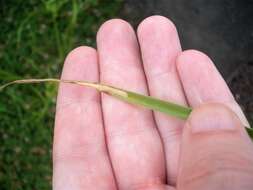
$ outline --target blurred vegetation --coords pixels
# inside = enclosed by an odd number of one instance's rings
[[[37,78],[50,77],[59,77],[64,58],[71,49],[80,45],[95,45],[95,34],[100,24],[107,19],[114,17],[117,13],[122,3],[118,0],[105,1],[101,0],[0,0],[0,83],[15,79],[35,77]],[[54,113],[54,109],[57,90],[57,86],[53,84],[42,84],[38,85],[20,85],[9,88],[5,91],[0,93],[0,190],[15,190],[24,189],[28,190],[45,189],[51,189],[51,179],[52,171],[51,154]]]

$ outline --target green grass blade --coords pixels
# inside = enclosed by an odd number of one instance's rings
[[[245,127],[248,134],[251,138],[253,141],[253,129],[251,128]]]
[[[140,105],[145,107],[149,109],[157,111],[162,112],[169,115],[175,116],[182,119],[187,119],[192,110],[191,108],[183,106],[173,103],[158,99],[155,98],[150,96],[147,96],[135,93],[136,92],[126,91],[125,90],[123,91],[127,93],[127,97],[118,97],[128,102],[136,105]]]
[[[137,93],[110,86],[104,84],[94,83],[84,81],[68,80],[62,80],[51,78],[47,78],[49,79],[29,79],[19,80],[13,81],[3,85],[4,86],[0,86],[0,91],[9,86],[13,84],[37,83],[45,82],[68,83],[90,87],[94,88],[101,92],[105,93],[122,100],[135,105],[140,105],[152,110],[162,112],[166,114],[170,115],[186,120],[189,116],[192,110],[192,108],[180,105],[162,100],[149,96],[142,95]],[[245,127],[250,137],[253,139],[253,128],[249,128]]]

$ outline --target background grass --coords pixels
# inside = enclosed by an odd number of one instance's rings
[[[1,83],[15,79],[37,77],[35,78],[59,77],[64,58],[69,51],[75,47],[84,44],[94,46],[95,42],[95,34],[100,24],[107,19],[115,16],[120,8],[121,2],[117,0],[104,1],[98,0],[0,0],[0,81]],[[52,171],[51,154],[54,111],[57,90],[57,86],[53,84],[43,84],[38,85],[22,85],[14,86],[5,91],[0,93],[0,190],[15,190],[24,189],[28,190],[45,189],[51,189],[51,179]]]

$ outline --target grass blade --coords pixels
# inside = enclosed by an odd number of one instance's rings
[[[137,93],[110,86],[104,84],[94,83],[84,81],[70,80],[63,80],[52,78],[49,78],[45,79],[30,79],[18,80],[7,83],[2,86],[0,86],[0,91],[9,86],[15,84],[38,83],[45,82],[68,83],[84,86],[91,87],[96,89],[99,91],[107,94],[132,104],[137,105],[143,106],[149,109],[157,111],[183,119],[187,119],[189,116],[192,110],[190,107],[183,106],[173,103],[162,100],[149,96],[142,95]],[[251,128],[246,127],[246,129],[250,137],[253,139],[253,129]]]
[[[253,129],[248,127],[245,127],[248,134],[251,138],[253,141]]]
[[[123,90],[127,93],[127,97],[125,98],[120,98],[130,103],[143,106],[149,109],[157,111],[162,112],[169,115],[175,116],[182,119],[187,119],[192,110],[191,108],[183,106],[173,103],[169,102],[154,98],[155,97],[141,95],[134,92]]]

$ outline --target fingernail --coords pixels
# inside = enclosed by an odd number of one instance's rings
[[[200,108],[194,112],[192,114],[189,119],[189,123],[191,127],[192,132],[195,133],[204,132],[219,131],[223,130],[228,131],[235,130],[238,123],[238,119],[230,111],[225,108],[221,106],[208,106],[201,108]]]

